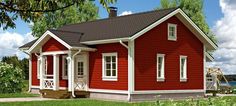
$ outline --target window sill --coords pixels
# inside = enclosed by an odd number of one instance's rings
[[[169,38],[168,36],[168,40],[173,41],[177,41],[177,39],[175,38]]]
[[[164,82],[165,80],[165,78],[157,78],[157,82]]]
[[[187,82],[187,78],[182,78],[181,77],[180,82]]]
[[[105,81],[117,81],[119,80],[115,77],[103,77],[102,80]]]

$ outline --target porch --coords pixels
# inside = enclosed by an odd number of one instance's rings
[[[89,54],[88,51],[74,50],[76,51],[69,50],[67,51],[63,51],[43,52],[41,50],[39,54],[35,53],[38,59],[38,66],[40,86],[40,93],[44,96],[51,96],[56,95],[58,96],[54,98],[60,98],[63,94],[66,98],[69,95],[73,97],[77,96],[74,94],[78,94],[83,93],[88,91],[88,58]],[[67,85],[61,89],[60,84],[61,78],[65,81],[67,81]]]

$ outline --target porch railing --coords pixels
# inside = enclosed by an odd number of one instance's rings
[[[44,82],[43,89],[53,89],[54,85],[53,75],[44,75],[43,84]]]

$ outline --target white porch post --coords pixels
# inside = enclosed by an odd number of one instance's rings
[[[58,90],[59,88],[59,55],[58,54],[54,54],[53,57],[53,84],[54,82],[53,90]]]
[[[43,87],[44,85],[44,81],[42,80],[44,80],[45,66],[45,61],[44,56],[41,56],[41,54],[39,60],[40,58],[40,89],[41,89],[45,88]]]
[[[72,84],[71,86],[72,80],[72,75],[71,77],[72,73],[72,61],[71,63],[72,57],[72,53],[70,50],[68,54],[67,60],[68,64],[67,62],[68,66],[68,91],[70,91],[71,93],[72,89]]]

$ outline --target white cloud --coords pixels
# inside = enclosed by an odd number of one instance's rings
[[[35,38],[29,33],[28,33],[24,35],[19,34],[17,33],[13,33],[6,31],[0,31],[0,58],[2,58],[4,56],[11,56],[16,55],[20,58],[22,59],[23,58],[27,56],[23,53],[23,52],[19,50],[19,47],[28,42],[33,40]]]
[[[128,15],[132,14],[132,11],[124,11],[120,14],[118,15],[120,16]]]
[[[213,28],[213,32],[215,33],[217,38],[218,38],[219,42],[218,47],[219,45],[219,49],[214,53],[213,54],[215,58],[215,62],[209,63],[209,66],[215,66],[219,67],[223,69],[225,74],[236,74],[236,31],[236,0],[220,0],[220,5],[222,12],[225,15],[220,19],[218,20]]]

